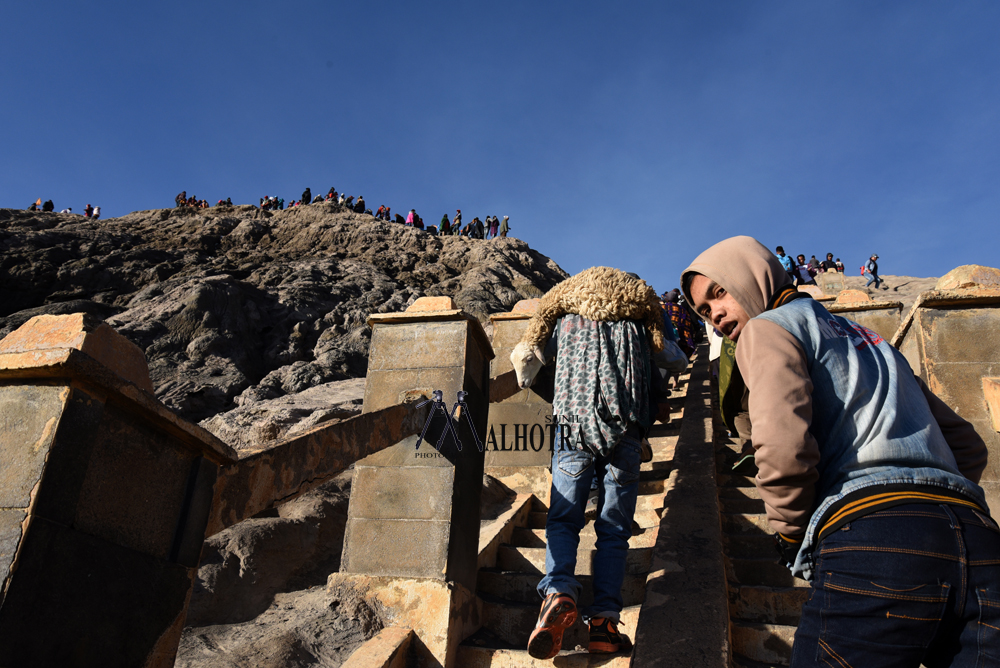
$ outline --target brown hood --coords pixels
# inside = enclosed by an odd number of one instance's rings
[[[694,273],[705,275],[728,291],[752,319],[764,312],[767,304],[773,294],[792,282],[776,256],[757,240],[748,236],[736,236],[717,243],[699,255],[690,266],[682,272],[681,283],[686,300],[692,305],[688,275]]]

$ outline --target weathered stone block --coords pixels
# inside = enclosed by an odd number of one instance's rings
[[[486,465],[488,473],[497,467],[526,466],[548,467],[557,438],[557,427],[553,424],[551,398],[553,379],[551,367],[547,367],[539,373],[534,386],[520,391],[502,402],[490,404],[489,420],[486,437]],[[491,376],[496,376],[511,370],[510,353],[521,338],[528,325],[530,315],[537,309],[537,303],[525,305],[523,311],[491,316],[494,327],[494,349],[497,354],[491,364]],[[517,491],[539,491],[518,489]]]
[[[444,411],[435,405],[420,452],[416,450],[416,435],[357,462],[346,531],[343,570],[350,573],[442,579],[461,583],[471,589],[475,586],[479,522],[479,505],[484,457],[476,443],[484,437],[488,404],[488,361],[494,354],[478,322],[459,311],[433,310],[423,319],[420,312],[371,316],[373,331],[369,369],[363,413],[422,397],[431,398],[434,390],[441,390]],[[458,441],[450,431],[441,442],[440,452],[434,448],[449,421],[444,412],[453,418]],[[466,392],[465,407],[456,411],[459,390]]]
[[[832,313],[857,323],[875,332],[885,339],[890,341],[898,328],[902,314],[902,302],[878,302],[870,301],[841,302],[838,296],[838,301],[832,304],[827,305],[827,309]]]
[[[230,449],[202,429],[182,421],[140,389],[144,381],[136,369],[142,359],[141,352],[102,323],[80,316],[34,319],[5,339],[0,352],[0,461],[0,577],[0,666],[43,665],[167,667],[173,665],[191,580],[199,558],[218,461],[231,461]]]
[[[449,579],[442,567],[446,567],[451,531],[451,521],[399,519],[380,519],[350,518],[345,535],[345,546],[350,544],[351,550],[345,550],[342,568],[343,572],[406,577],[421,577],[435,579]],[[352,489],[352,506],[354,493]]]
[[[176,646],[169,652],[171,663],[147,662],[151,652],[182,618],[194,570],[168,563],[41,518],[35,517],[20,549],[16,574],[11,579],[0,610],[0,666],[60,666],[129,667],[149,665],[171,665]]]
[[[69,388],[64,386],[29,385],[25,386],[5,385],[0,387],[0,463],[0,508],[28,508],[30,504],[30,494],[40,478],[63,408],[70,394]]]
[[[393,519],[403,507],[408,510],[408,520],[449,520],[451,513],[451,496],[436,493],[450,488],[454,481],[454,468],[449,466],[429,467],[380,467],[358,466],[351,487],[364,490],[350,506],[351,517],[369,519]],[[412,456],[438,454],[430,448],[423,452],[409,451]],[[430,459],[444,460],[442,455]]]
[[[990,308],[936,309],[928,309],[921,314],[921,328],[923,333],[924,355],[930,361],[937,363],[948,361],[953,362],[965,362],[1000,361],[1000,309]]]
[[[80,494],[74,526],[79,530],[156,557],[168,559],[184,503],[194,457],[171,446],[169,437],[137,421],[115,405],[108,405],[96,433],[90,461]]]
[[[984,391],[983,378],[1000,376],[1000,292],[970,279],[977,276],[989,278],[1000,273],[992,268],[957,269],[944,284],[963,287],[953,291],[932,291],[921,294],[914,307],[901,324],[892,341],[932,391],[975,427],[989,448],[989,460],[980,483],[986,492],[987,501],[995,512],[1000,506],[1000,436],[995,429]]]
[[[369,369],[365,388],[364,411],[369,412],[398,404],[418,396],[431,398],[433,390],[460,387],[465,374],[461,366],[447,368],[415,369],[377,371]],[[454,402],[456,394],[452,390],[446,398]]]
[[[144,355],[140,349],[101,320],[83,313],[62,315],[40,315],[32,318],[0,342],[0,353],[20,353],[69,348],[79,350],[140,388],[152,394],[153,389]]]
[[[984,395],[994,431],[1000,432],[1000,378],[992,378],[982,377],[983,391]]]
[[[369,370],[408,369],[424,369],[461,366],[464,362],[467,333],[467,322],[436,322],[412,323],[404,325],[377,327],[373,331],[369,357]]]
[[[5,509],[0,511],[0,583],[8,577],[10,568],[12,564],[22,537],[23,528],[22,524],[27,516],[26,510],[18,509]]]
[[[406,310],[407,313],[422,312],[432,312],[454,310],[457,308],[453,299],[449,296],[438,296],[436,297],[421,297],[415,300]]]
[[[864,290],[850,289],[842,289],[837,295],[836,304],[843,304],[866,303],[872,302],[871,297]]]

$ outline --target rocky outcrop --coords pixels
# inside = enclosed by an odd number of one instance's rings
[[[539,296],[567,276],[553,261],[514,238],[485,241],[456,237],[438,237],[325,203],[266,213],[251,206],[139,211],[120,218],[94,221],[77,215],[0,210],[0,338],[37,313],[88,312],[103,318],[145,351],[158,399],[190,420],[202,420],[234,408],[295,393],[330,382],[365,376],[370,329],[365,322],[370,313],[401,311],[420,296],[450,295],[460,307],[484,320],[491,313],[509,310],[520,299]]]
[[[384,626],[384,615],[360,598],[335,599],[324,587],[328,575],[339,570],[353,471],[349,470],[314,490],[257,517],[239,523],[209,538],[203,547],[201,563],[193,589],[176,665],[191,668],[226,666],[336,666]],[[493,477],[484,476],[481,504],[481,522],[488,524],[510,508],[516,494]]]

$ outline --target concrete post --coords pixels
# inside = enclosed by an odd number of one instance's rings
[[[485,441],[486,445],[485,467],[488,474],[501,480],[504,484],[520,493],[533,493],[542,503],[547,503],[551,485],[550,463],[553,451],[558,441],[559,432],[552,415],[553,366],[546,366],[532,387],[521,391],[502,402],[491,404]],[[519,301],[509,313],[493,315],[493,346],[496,356],[491,363],[491,378],[512,370],[510,354],[523,335],[531,316],[537,311],[539,299]]]
[[[328,586],[333,594],[374,599],[397,624],[415,629],[421,665],[449,666],[459,642],[480,625],[475,593],[479,535],[479,512],[484,457],[475,440],[484,438],[488,408],[489,362],[494,353],[479,321],[455,308],[450,297],[418,299],[405,313],[370,316],[373,329],[363,412],[370,412],[408,400],[424,400],[440,389],[447,413],[451,414],[459,391],[465,392],[466,410],[457,411],[454,423],[462,447],[447,433],[438,452],[435,445],[448,424],[443,412],[437,409],[418,451],[415,435],[356,463],[346,529],[342,573],[331,575]]]
[[[898,328],[902,313],[902,303],[897,301],[873,301],[866,292],[859,290],[844,290],[839,293],[835,302],[825,306],[829,312],[851,320],[875,332],[887,340],[891,339]]]
[[[105,324],[82,314],[62,316],[37,316],[0,342],[0,571],[0,666],[172,666],[199,557],[218,467],[235,460],[235,452],[206,431],[180,419],[154,399],[143,352]]]
[[[980,482],[993,513],[1000,512],[1000,436],[995,429],[988,407],[988,386],[982,379],[1000,377],[1000,269],[970,265],[957,268],[939,280],[935,290],[922,293],[892,339],[892,343],[905,356],[914,372],[921,377],[931,390],[964,418],[972,423],[989,448],[988,464]]]

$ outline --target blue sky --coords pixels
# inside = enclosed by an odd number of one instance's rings
[[[207,199],[251,203],[267,193],[295,199],[307,185],[317,194],[332,186],[403,213],[413,206],[428,222],[461,208],[465,216],[510,215],[511,231],[573,273],[597,264],[636,271],[663,292],[697,253],[722,238],[746,233],[795,253],[839,255],[854,273],[870,252],[880,253],[882,273],[936,276],[967,262],[999,266],[1000,170],[1000,2],[506,2],[502,3],[324,2],[53,2],[5,3],[0,15],[6,28],[0,66],[0,207],[24,208],[38,197],[81,211],[88,202],[102,206],[105,217],[170,205],[180,189]]]

